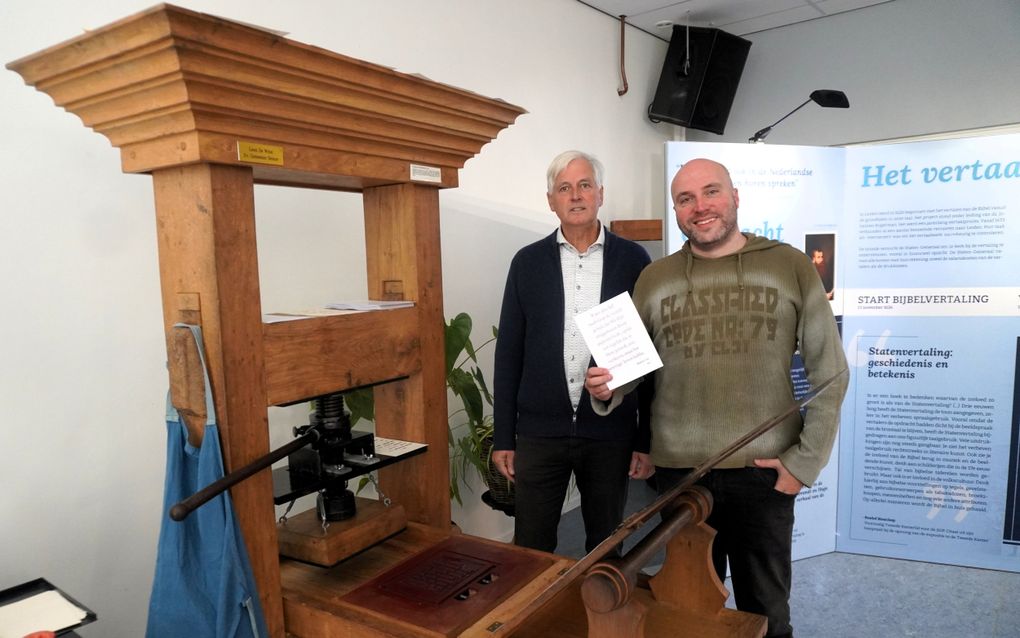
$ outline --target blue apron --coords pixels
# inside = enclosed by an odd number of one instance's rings
[[[166,424],[168,437],[164,503],[153,587],[150,599],[146,638],[257,638],[268,635],[247,553],[229,494],[225,491],[195,510],[181,522],[172,521],[168,515],[169,507],[224,476],[221,450],[200,328],[196,326],[176,324],[190,329],[196,341],[205,379],[205,391],[207,416],[201,448],[195,448],[187,442],[188,431],[168,395]]]

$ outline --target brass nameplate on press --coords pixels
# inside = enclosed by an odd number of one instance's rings
[[[284,165],[283,150],[283,146],[278,146],[252,142],[237,141],[238,160],[243,162],[276,165],[280,166]]]

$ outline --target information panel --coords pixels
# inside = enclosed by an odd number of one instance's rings
[[[838,537],[837,550],[894,557],[1020,571],[1014,526],[1005,517],[1016,510],[1016,470],[1009,467],[1017,446],[1017,341],[1020,334],[1020,255],[1012,245],[1020,236],[1020,135],[847,149],[842,246],[847,259],[843,279],[845,340],[851,367],[850,389],[843,410]]]
[[[834,550],[1020,572],[1020,253],[1009,243],[1020,238],[1020,134],[929,142],[840,148],[674,142],[666,145],[666,190],[680,164],[698,156],[727,164],[740,195],[740,228],[792,244],[825,264],[818,267],[841,327],[850,367],[850,385],[843,409],[839,444],[820,480],[797,499],[794,557],[799,558]],[[666,210],[667,251],[677,251],[684,240],[671,209]]]

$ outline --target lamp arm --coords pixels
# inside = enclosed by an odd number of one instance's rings
[[[812,101],[810,98],[794,109],[772,124],[756,132],[748,141],[751,143],[757,142],[763,139],[770,133],[773,128]]]

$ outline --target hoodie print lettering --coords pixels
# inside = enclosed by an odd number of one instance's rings
[[[777,322],[775,313],[779,300],[778,288],[773,287],[749,285],[741,287],[735,285],[699,289],[687,295],[671,295],[660,300],[660,319],[666,348],[681,347],[684,359],[697,359],[708,353],[715,355],[742,354],[749,352],[751,343],[757,340],[775,341]]]

